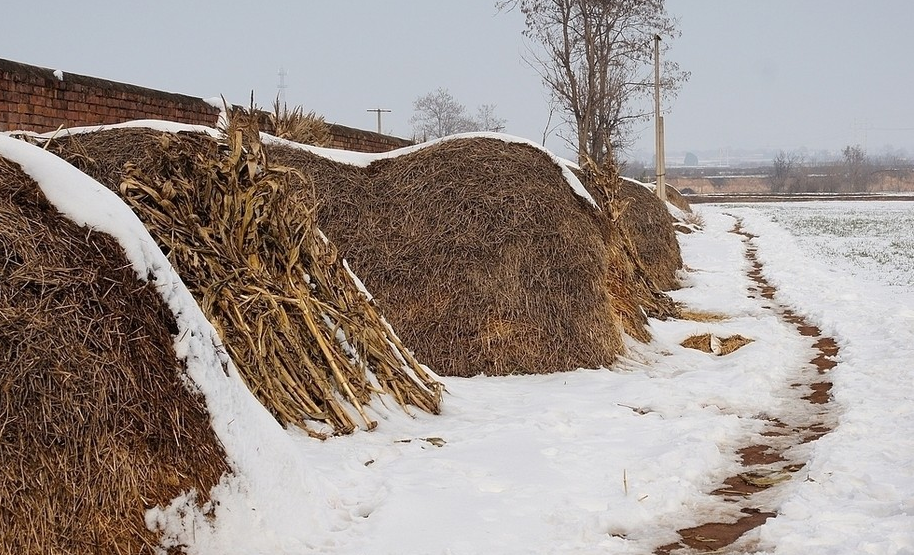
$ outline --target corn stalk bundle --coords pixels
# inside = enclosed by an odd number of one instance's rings
[[[330,145],[332,139],[329,126],[325,122],[323,118],[312,111],[305,112],[301,106],[297,106],[290,109],[285,103],[281,103],[277,96],[272,106],[272,111],[267,114],[272,134],[281,138],[299,143],[323,147]],[[245,112],[235,113],[236,118],[250,117],[249,113]]]
[[[324,437],[328,431],[314,428],[309,421],[323,421],[336,433],[347,433],[360,426],[372,429],[376,424],[363,408],[378,394],[387,394],[404,408],[410,405],[431,413],[439,412],[440,385],[401,343],[337,252],[315,224],[315,203],[290,202],[295,170],[270,164],[259,140],[256,124],[248,119],[244,126],[230,126],[223,144],[203,135],[139,133],[147,148],[114,155],[123,169],[93,163],[99,152],[79,144],[92,142],[92,137],[68,139],[69,143],[55,148],[83,165],[91,174],[93,169],[109,187],[115,186],[147,226],[222,337],[224,344],[249,388],[282,424],[300,425],[312,435]],[[123,147],[124,137],[112,139]]]
[[[625,332],[636,339],[645,342],[652,339],[647,327],[647,316],[663,319],[678,316],[678,307],[663,291],[678,288],[677,270],[682,267],[681,253],[672,225],[673,220],[663,203],[646,188],[620,179],[617,166],[611,161],[600,166],[590,163],[577,173],[601,208],[602,221],[614,259],[608,284],[612,293],[614,309],[619,313]]]

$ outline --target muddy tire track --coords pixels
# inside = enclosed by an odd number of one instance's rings
[[[708,522],[694,527],[677,530],[680,540],[655,549],[655,555],[682,555],[694,553],[744,553],[735,544],[749,531],[762,525],[769,518],[776,516],[777,497],[776,485],[788,480],[806,465],[808,451],[803,446],[820,438],[832,430],[835,424],[830,395],[832,384],[826,373],[836,366],[839,347],[834,338],[823,335],[822,331],[791,309],[779,303],[776,298],[777,289],[763,277],[763,266],[757,257],[757,249],[754,243],[755,236],[745,231],[739,218],[731,232],[741,236],[746,248],[745,255],[751,266],[747,274],[752,281],[748,294],[765,302],[764,308],[771,311],[787,324],[794,326],[800,335],[810,339],[810,350],[815,356],[797,371],[790,386],[795,392],[795,409],[789,417],[766,417],[764,428],[757,441],[738,450],[742,468],[740,473],[725,480],[710,494],[736,506],[741,516],[733,522]]]

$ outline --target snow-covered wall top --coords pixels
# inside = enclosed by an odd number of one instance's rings
[[[0,131],[18,130],[44,132],[64,127],[110,124],[139,119],[157,119],[196,125],[215,126],[221,109],[201,98],[143,87],[0,59]],[[383,152],[413,144],[408,140],[330,123],[331,147],[362,152]]]

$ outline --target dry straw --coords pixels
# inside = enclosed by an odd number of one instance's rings
[[[683,266],[679,246],[671,225],[672,219],[664,204],[646,188],[620,179],[617,167],[611,162],[600,167],[592,163],[586,165],[579,173],[585,185],[601,206],[607,239],[614,253],[612,269],[615,278],[608,281],[613,294],[615,307],[621,316],[626,333],[639,340],[648,342],[651,338],[646,326],[648,316],[662,319],[678,315],[678,308],[663,291],[678,288],[676,271]]]
[[[726,320],[729,318],[727,315],[711,312],[702,311],[679,307],[679,319],[701,322],[718,322]]]
[[[274,101],[271,112],[267,114],[272,134],[281,138],[299,143],[320,146],[329,146],[331,142],[331,135],[329,127],[322,117],[312,112],[305,112],[301,106],[297,106],[291,109],[277,97]],[[246,115],[242,112],[238,115],[243,119]]]
[[[620,328],[641,339],[649,339],[643,307],[655,315],[671,313],[671,307],[645,272],[651,261],[635,262],[637,250],[610,210],[598,211],[573,193],[556,164],[541,151],[529,145],[488,138],[464,138],[445,141],[397,157],[375,161],[366,169],[340,164],[296,148],[269,146],[270,156],[302,172],[319,196],[318,221],[377,297],[408,345],[441,374],[461,376],[548,372],[609,365],[622,349]],[[672,237],[670,261],[669,269],[679,264],[678,246]],[[656,227],[666,226],[664,241],[673,236],[667,220],[657,219]]]
[[[201,494],[200,502],[228,469],[222,448],[211,428],[203,399],[182,384],[183,370],[173,350],[174,318],[151,283],[140,282],[118,243],[109,236],[80,228],[62,216],[47,202],[37,185],[14,164],[0,158],[0,554],[153,553],[157,538],[144,525],[144,511],[194,487]]]
[[[281,423],[303,426],[313,435],[323,436],[326,431],[310,426],[310,421],[324,421],[335,433],[346,433],[358,427],[373,428],[376,424],[363,408],[378,394],[387,394],[397,403],[436,414],[439,409],[441,387],[402,344],[368,297],[362,293],[334,247],[314,224],[315,206],[310,188],[292,191],[292,181],[301,186],[304,180],[294,170],[269,163],[252,119],[233,119],[224,144],[204,135],[155,133],[147,130],[107,131],[71,137],[51,148],[121,194],[145,223],[221,335],[228,351],[250,389]]]
[[[712,353],[719,356],[724,356],[729,354],[754,341],[738,334],[726,337],[718,337],[709,333],[689,337],[680,344],[684,347],[699,350],[708,353]]]

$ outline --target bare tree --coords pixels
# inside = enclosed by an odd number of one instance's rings
[[[414,100],[414,114],[410,120],[414,133],[414,137],[420,140],[438,138],[457,133],[480,131],[502,132],[505,128],[506,120],[498,117],[495,112],[495,104],[484,104],[478,107],[476,117],[469,116],[465,106],[456,100],[447,89],[440,88]]]
[[[527,61],[538,70],[555,102],[565,115],[566,133],[561,135],[577,152],[581,163],[588,157],[600,164],[612,150],[625,146],[631,139],[632,123],[650,116],[648,100],[652,91],[653,77],[650,70],[654,35],[670,38],[678,36],[674,19],[666,14],[664,0],[499,0],[496,5],[503,10],[518,8],[525,17],[525,36],[542,47],[542,51],[532,50]],[[674,94],[688,77],[674,62],[665,61],[662,86],[668,94]]]
[[[802,173],[805,165],[804,156],[798,152],[787,152],[780,150],[773,161],[772,171],[770,176],[771,186],[772,193],[790,192],[788,193],[800,192],[803,177]]]
[[[440,88],[414,100],[414,114],[410,120],[416,137],[423,140],[438,138],[453,134],[478,130],[477,123],[467,115],[465,106],[461,104],[444,88]]]
[[[506,120],[498,117],[495,113],[495,104],[484,104],[478,107],[475,121],[477,129],[480,131],[501,132],[505,131]]]
[[[865,152],[861,146],[857,145],[852,146],[848,145],[841,151],[844,158],[845,174],[846,178],[850,185],[851,190],[855,192],[861,192],[866,190],[868,184],[870,171],[868,159]]]

